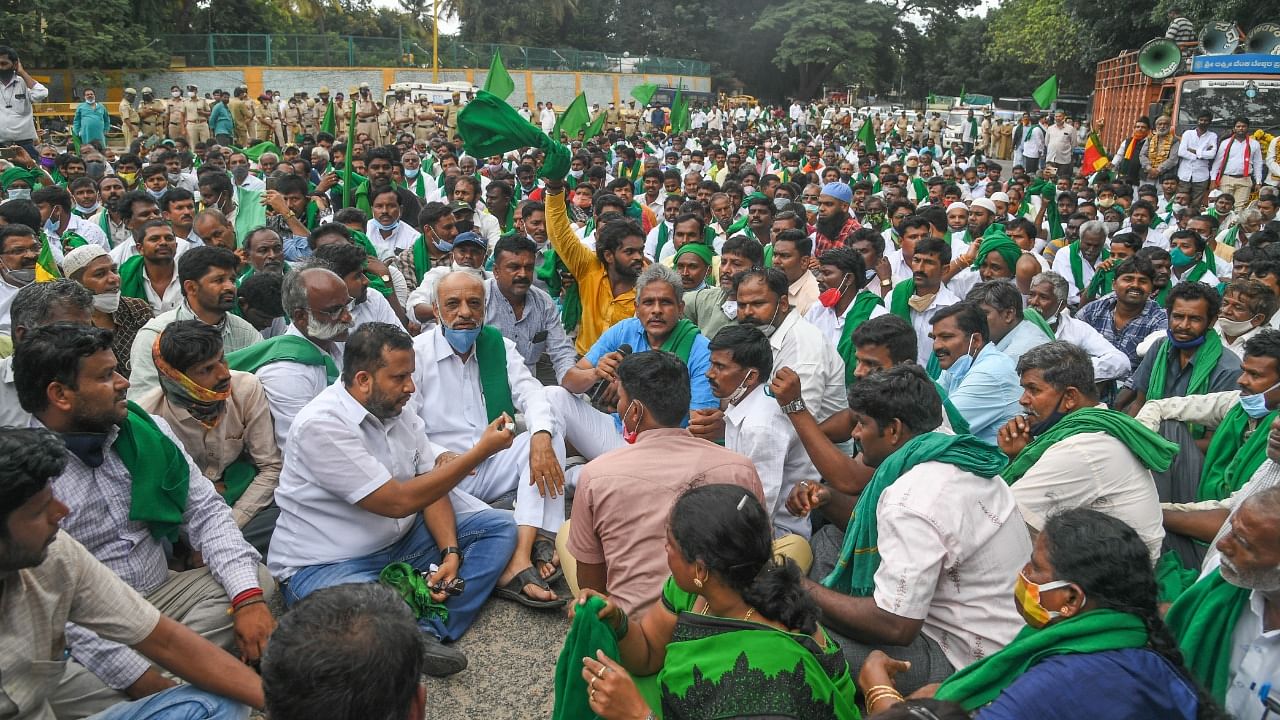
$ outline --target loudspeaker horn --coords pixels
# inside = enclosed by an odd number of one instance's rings
[[[1140,69],[1143,74],[1153,79],[1162,80],[1174,75],[1182,62],[1182,53],[1176,42],[1165,38],[1155,38],[1144,44],[1138,53],[1137,62]]]
[[[1210,23],[1200,32],[1199,39],[1201,48],[1205,54],[1214,55],[1232,54],[1237,50],[1242,41],[1242,34],[1238,26],[1232,22],[1219,21]]]
[[[1249,33],[1245,41],[1246,52],[1251,54],[1280,55],[1280,24],[1272,23],[1265,23],[1255,26]]]

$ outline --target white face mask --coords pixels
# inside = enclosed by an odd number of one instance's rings
[[[119,290],[111,292],[95,294],[92,299],[92,304],[94,309],[107,314],[114,313],[119,306],[121,294]]]
[[[740,384],[727,398],[729,405],[735,405],[740,402],[747,393],[747,383],[755,370],[751,368],[744,376]]]

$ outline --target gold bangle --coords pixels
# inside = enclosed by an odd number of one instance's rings
[[[895,691],[890,693],[886,691],[876,696],[875,699],[867,703],[867,708],[870,712],[874,706],[881,701],[887,698],[895,700],[898,702],[903,702],[904,700],[903,696]]]
[[[868,695],[871,694],[877,690],[890,690],[894,692],[897,692],[896,688],[891,685],[876,685],[868,688],[864,691],[864,695]]]

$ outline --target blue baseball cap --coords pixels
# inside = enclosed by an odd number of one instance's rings
[[[487,250],[488,246],[486,239],[477,233],[469,231],[458,234],[453,241],[453,248],[462,244],[467,243],[473,244],[481,247]]]

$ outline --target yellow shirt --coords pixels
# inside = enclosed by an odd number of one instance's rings
[[[607,271],[594,252],[582,243],[575,234],[569,222],[563,193],[548,194],[546,204],[546,217],[549,239],[557,255],[573,275],[577,283],[582,306],[582,313],[575,348],[579,355],[585,355],[604,331],[616,323],[635,315],[635,293],[634,288],[615,298]]]

